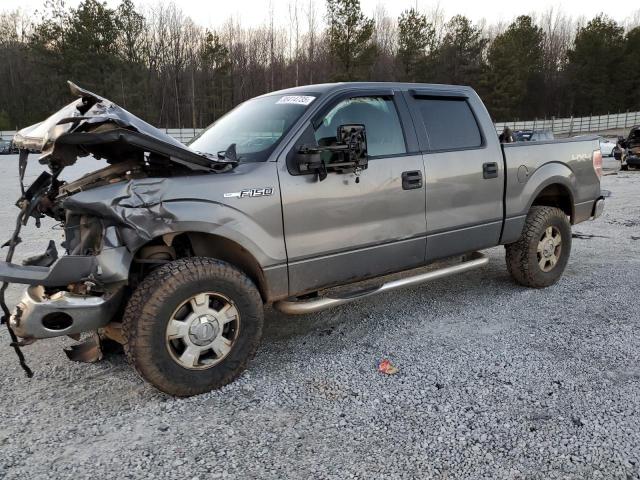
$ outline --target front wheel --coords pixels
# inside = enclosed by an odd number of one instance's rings
[[[129,361],[144,379],[163,392],[177,396],[190,396],[221,387],[239,376],[255,353],[261,337],[263,322],[263,310],[261,298],[256,287],[246,275],[227,263],[209,258],[192,257],[171,262],[155,270],[142,281],[129,300],[123,319],[123,335],[125,339],[125,352]]]
[[[527,216],[522,234],[518,241],[505,246],[507,268],[513,279],[518,283],[525,286],[536,288],[542,288],[555,284],[562,275],[569,259],[571,248],[571,227],[567,216],[563,211],[555,207],[539,206],[533,206]]]

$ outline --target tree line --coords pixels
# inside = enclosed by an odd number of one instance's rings
[[[412,8],[392,19],[380,5],[371,18],[362,11],[359,0],[326,0],[321,10],[314,0],[290,0],[286,27],[275,24],[272,3],[263,26],[246,28],[234,17],[217,29],[204,28],[185,15],[175,3],[160,3],[139,8],[130,0],[123,0],[114,8],[98,0],[84,0],[75,8],[67,8],[62,0],[47,0],[43,9],[30,16],[19,10],[0,14],[0,130],[25,126],[41,120],[70,100],[66,79],[107,97],[151,123],[163,127],[204,127],[239,103],[262,93],[292,86],[323,82],[365,80],[465,84],[479,91],[495,121],[640,110],[640,9],[624,25],[603,14],[589,20],[576,20],[552,9],[538,15],[521,15],[508,24],[474,23],[460,14],[447,20],[438,8],[426,13]]]

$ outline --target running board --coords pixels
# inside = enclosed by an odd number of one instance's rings
[[[354,291],[335,297],[324,297],[311,300],[284,300],[273,303],[274,308],[286,314],[305,314],[317,312],[344,304],[370,296],[404,287],[416,285],[478,268],[487,264],[489,259],[486,255],[480,252],[473,252],[461,263],[424,273],[388,282],[381,285]]]

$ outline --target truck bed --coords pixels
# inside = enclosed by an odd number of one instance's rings
[[[505,224],[501,243],[508,243],[518,238],[531,202],[546,188],[554,184],[562,186],[571,199],[571,224],[579,223],[590,218],[595,201],[600,197],[600,182],[593,165],[593,156],[595,151],[599,151],[599,142],[596,136],[585,136],[558,140],[535,142],[521,142],[502,145],[503,159],[505,167],[505,193],[504,197]]]

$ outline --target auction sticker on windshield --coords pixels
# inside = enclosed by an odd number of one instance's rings
[[[277,101],[276,104],[288,104],[309,105],[315,98],[314,96],[294,95],[287,95],[289,96],[284,96]]]

